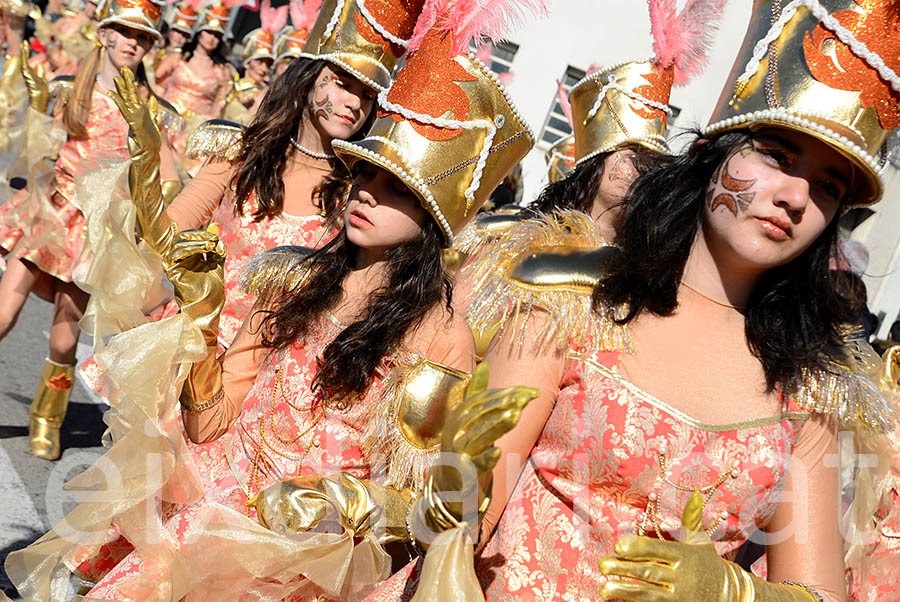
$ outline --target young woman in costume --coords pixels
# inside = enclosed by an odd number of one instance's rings
[[[136,15],[133,8],[114,3],[101,18],[97,46],[81,63],[71,89],[65,91],[55,107],[56,123],[50,118],[42,119],[50,100],[48,85],[28,67],[23,69],[30,98],[29,119],[35,120],[26,135],[29,145],[46,140],[43,154],[32,149],[28,154],[39,163],[27,167],[29,190],[20,192],[3,206],[0,246],[7,255],[8,265],[0,283],[0,339],[7,334],[14,325],[28,294],[33,292],[54,303],[54,314],[50,332],[50,352],[31,411],[30,450],[39,457],[55,460],[60,454],[59,433],[71,391],[79,323],[89,297],[73,283],[73,270],[84,246],[85,218],[80,209],[76,179],[93,161],[128,158],[128,126],[107,93],[121,69],[138,69],[141,60],[156,38],[161,7],[149,1],[141,1]],[[55,156],[58,148],[58,158],[49,177],[49,190],[40,171],[40,162],[47,156]],[[164,163],[166,180],[177,178],[171,161]],[[151,94],[142,76],[142,93]]]
[[[404,49],[397,47],[397,54],[383,52],[384,39],[368,30],[358,31],[354,15],[360,14],[353,3],[327,3],[314,29],[313,53],[304,53],[270,88],[253,122],[245,129],[233,124],[213,121],[203,125],[191,140],[192,153],[209,157],[203,167],[167,209],[153,192],[153,178],[143,175],[146,185],[131,190],[144,231],[155,233],[144,238],[163,257],[176,230],[200,228],[210,221],[220,224],[220,236],[228,251],[225,267],[227,296],[219,333],[222,350],[227,349],[254,302],[252,297],[240,291],[240,274],[251,257],[279,245],[292,244],[319,247],[333,237],[349,184],[349,175],[333,154],[332,141],[361,136],[372,121],[375,95],[390,84],[390,72]],[[395,35],[409,38],[420,8],[400,6],[389,9],[389,20],[378,27],[392,27]],[[152,175],[153,167],[143,163],[156,157],[152,149],[140,153],[133,170]],[[141,128],[140,111],[122,107],[133,128]],[[331,20],[337,23],[327,30]]]
[[[533,137],[494,76],[479,62],[454,54],[437,29],[398,75],[369,137],[357,142],[335,141],[335,150],[354,175],[339,234],[320,250],[284,246],[257,257],[248,268],[244,284],[259,295],[255,306],[225,356],[217,359],[217,320],[224,298],[222,244],[211,231],[181,231],[165,261],[183,314],[121,334],[163,341],[166,330],[180,321],[203,334],[205,355],[191,365],[180,393],[184,429],[197,446],[188,454],[200,481],[195,485],[187,478],[162,485],[162,523],[115,518],[135,550],[106,572],[86,597],[99,600],[236,599],[243,591],[265,600],[350,597],[356,588],[364,591],[389,574],[393,542],[402,562],[410,559],[406,519],[410,501],[421,488],[424,470],[439,450],[478,457],[490,444],[484,430],[507,430],[534,391],[482,391],[484,374],[463,394],[474,363],[472,335],[463,319],[450,310],[451,287],[441,252],[530,148]],[[116,467],[126,481],[147,461],[127,437],[114,445],[110,456],[130,460]],[[443,97],[422,106],[423,89],[442,89],[464,120],[434,119],[431,113],[444,114]],[[473,436],[445,444],[439,435],[446,420],[471,425]],[[78,569],[86,573],[92,562],[79,554]],[[161,400],[162,422],[175,409]],[[224,448],[221,458],[208,452],[212,442]],[[97,555],[98,565],[108,561],[109,555]],[[163,466],[178,462],[167,454]],[[482,159],[469,161],[473,151]]]
[[[837,216],[843,207],[875,203],[883,192],[877,156],[891,124],[900,119],[896,57],[883,57],[888,65],[872,92],[893,100],[867,108],[829,56],[874,81],[878,61],[871,52],[859,53],[840,40],[863,36],[871,49],[880,41],[856,19],[857,4],[838,0],[802,6],[779,20],[772,15],[777,3],[757,2],[753,22],[710,125],[681,156],[637,179],[632,188],[615,248],[573,258],[569,249],[535,250],[512,263],[498,266],[494,302],[513,313],[489,355],[492,387],[511,382],[539,387],[542,395],[525,409],[520,425],[497,443],[504,453],[493,475],[497,494],[484,522],[477,572],[488,600],[611,598],[629,600],[845,600],[844,557],[859,568],[859,556],[892,455],[884,442],[893,422],[891,408],[878,391],[877,356],[847,328],[865,309],[829,266],[837,247]],[[852,431],[857,452],[871,454],[856,468],[855,494],[848,510],[842,509],[837,431]],[[766,545],[767,582],[728,560],[750,538]],[[804,57],[810,73],[782,70],[777,89],[763,84],[798,55]],[[867,115],[867,127],[849,135],[847,116]],[[877,17],[895,23],[900,15],[894,6]],[[773,46],[756,43],[769,32]],[[431,504],[424,516],[440,516]],[[815,96],[799,94],[815,85]]]

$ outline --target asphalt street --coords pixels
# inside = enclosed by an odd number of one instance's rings
[[[106,406],[95,400],[80,380],[76,380],[62,433],[63,454],[59,461],[51,462],[31,456],[27,450],[28,412],[48,350],[48,336],[52,313],[50,304],[31,296],[21,314],[18,323],[6,339],[0,341],[0,563],[10,552],[24,547],[45,533],[74,506],[72,498],[63,488],[63,483],[80,473],[104,453],[100,443],[105,426],[101,419]],[[82,361],[91,354],[89,337],[83,336],[78,351],[78,360]],[[0,589],[14,599],[16,594],[3,571],[0,575]]]

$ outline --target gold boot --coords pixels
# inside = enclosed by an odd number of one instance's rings
[[[75,366],[58,364],[48,359],[41,376],[34,401],[31,406],[29,428],[29,449],[33,455],[49,460],[57,460],[60,455],[60,430],[66,411],[73,384]]]

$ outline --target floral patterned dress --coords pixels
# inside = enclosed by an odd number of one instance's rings
[[[254,508],[247,507],[247,499],[271,484],[298,476],[320,476],[345,471],[363,479],[370,477],[369,465],[361,448],[364,436],[388,385],[385,374],[399,362],[386,357],[365,394],[334,400],[310,389],[321,353],[343,327],[329,316],[308,338],[280,352],[271,352],[266,358],[234,428],[214,443],[190,447],[205,490],[201,498],[184,508],[162,508],[161,517],[165,542],[136,542],[136,550],[123,557],[122,550],[132,549],[122,538],[90,558],[73,558],[77,574],[99,580],[87,597],[99,600],[147,600],[168,599],[172,593],[165,589],[178,562],[179,554],[187,554],[210,516],[224,511],[230,518],[228,531],[203,540],[205,548],[216,549],[215,562],[204,567],[206,588],[193,590],[189,599],[221,599],[214,594],[216,579],[229,579],[228,541],[241,542],[244,529],[259,529]],[[306,597],[310,583],[296,579],[273,586],[272,579],[263,579],[281,595]],[[226,599],[245,599],[235,592]]]
[[[66,282],[72,282],[72,273],[85,242],[85,218],[78,205],[76,194],[76,177],[83,172],[88,161],[107,160],[126,160],[129,156],[127,144],[128,126],[112,99],[96,84],[93,91],[91,109],[86,126],[89,136],[82,140],[69,139],[60,149],[49,191],[49,199],[22,191],[0,208],[0,248],[12,255],[32,263],[44,272]],[[50,203],[48,211],[34,211],[27,204],[36,202]]]

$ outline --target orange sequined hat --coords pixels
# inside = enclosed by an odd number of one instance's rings
[[[648,4],[655,57],[651,60],[626,62],[605,69],[593,71],[573,86],[569,98],[572,108],[576,166],[600,154],[611,152],[629,145],[639,145],[661,153],[669,153],[666,136],[670,114],[669,99],[673,85],[684,85],[705,66],[709,49],[724,7],[724,0],[697,0],[688,4],[681,13],[676,14],[675,0],[650,0]]]
[[[208,7],[202,12],[194,29],[195,32],[206,31],[210,31],[224,35],[226,35],[230,16],[230,8],[224,4],[220,3]]]
[[[808,134],[836,149],[852,163],[858,174],[851,187],[850,205],[867,205],[877,202],[884,191],[880,173],[887,161],[883,146],[889,132],[900,125],[900,3],[895,0],[795,0],[782,8],[781,3],[770,0],[755,0],[749,28],[726,85],[704,133],[711,134],[734,129],[772,127],[784,128]]]
[[[470,22],[462,14],[455,20],[452,13],[437,12],[451,17],[440,24],[425,16],[409,44],[411,54],[390,88],[380,93],[378,99],[378,117],[366,138],[358,142],[334,140],[332,146],[339,157],[351,168],[360,159],[392,172],[412,190],[443,231],[447,246],[452,245],[454,236],[471,220],[505,177],[533,147],[533,134],[495,74],[471,53],[466,54],[471,36],[480,36],[478,24],[469,29],[456,29],[454,23]],[[499,1],[514,11],[513,2]]]
[[[103,0],[97,9],[98,29],[114,23],[149,33],[158,39],[162,39],[159,30],[162,18],[163,3],[150,0]]]
[[[404,54],[408,40],[411,36],[425,0],[325,0],[300,57],[326,60],[340,67],[377,91],[385,90],[391,83],[391,74],[399,58]]]
[[[192,0],[184,0],[177,8],[169,23],[169,28],[183,33],[189,36],[193,34],[193,30],[198,18],[198,13],[196,7],[197,3]]]

